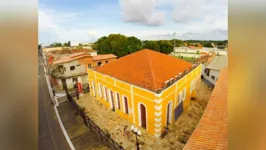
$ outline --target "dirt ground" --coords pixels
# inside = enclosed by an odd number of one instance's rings
[[[169,129],[169,133],[163,138],[166,139],[170,139],[169,142],[173,144],[174,144],[177,139],[181,144],[182,149],[183,147],[188,140],[194,130],[200,119],[207,105],[209,99],[211,95],[212,89],[208,87],[206,83],[202,81],[201,81],[197,84],[196,89],[196,95],[195,97],[191,99],[191,102],[187,109],[180,116],[174,123],[169,125],[168,127]]]
[[[169,131],[164,138],[157,138],[154,136],[147,133],[144,129],[140,128],[143,134],[139,139],[142,144],[140,149],[165,149],[163,150],[171,149],[175,150],[182,149],[187,141],[194,130],[202,115],[206,106],[211,95],[212,90],[208,87],[206,83],[201,80],[196,84],[196,92],[195,96],[188,107],[179,117],[174,123],[168,126]],[[123,146],[124,149],[136,149],[135,142],[135,138],[127,139],[123,132],[124,126],[130,126],[133,124],[128,121],[109,109],[108,109],[92,96],[85,94],[83,98],[80,98],[77,102],[80,106],[85,108],[86,115],[90,117],[94,122],[106,132],[110,133],[112,139],[118,143]],[[135,135],[131,135],[132,137]]]

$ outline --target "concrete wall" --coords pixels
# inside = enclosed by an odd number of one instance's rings
[[[86,75],[81,75],[83,76],[79,76],[77,77],[78,81],[79,82],[84,86],[86,84],[88,84],[88,80],[87,82],[88,76]],[[64,79],[66,80],[67,88],[70,89],[74,88],[73,79],[74,78],[67,78],[69,79]],[[58,86],[61,90],[62,88],[63,90],[62,79],[57,79]],[[86,88],[85,86],[84,88]]]
[[[214,85],[215,85],[217,80],[219,76],[220,71],[216,70],[210,70],[209,75],[208,77],[204,71],[203,76],[203,77]],[[215,78],[215,80],[214,80],[210,77],[214,76]]]
[[[197,53],[197,51],[202,52],[207,52],[205,53],[214,52],[217,54],[222,55],[228,55],[228,51],[226,50],[222,50],[215,48],[209,48],[195,49],[195,50],[187,48],[175,48],[175,52],[178,53]]]
[[[97,51],[93,52],[89,52],[90,55],[93,56],[97,56]]]
[[[173,53],[175,54],[170,54],[172,55],[181,57],[179,56],[187,57],[191,57],[198,58],[201,56],[197,54],[193,54],[179,53]]]
[[[86,73],[86,67],[82,65],[79,64],[77,60],[75,61],[70,62],[63,64],[63,65],[65,69],[64,74],[63,72],[64,76],[72,76],[77,74]],[[70,70],[71,65],[72,66],[75,66],[75,69],[74,70]]]

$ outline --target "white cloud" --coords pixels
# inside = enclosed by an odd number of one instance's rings
[[[155,25],[153,26],[164,24],[165,14],[163,11],[156,10],[155,7],[156,1],[154,0],[120,0],[121,11],[123,19],[126,22],[132,22],[141,23],[147,25]]]
[[[228,34],[227,30],[210,30],[212,31],[204,32],[186,32],[182,34],[178,34],[175,36],[171,33],[153,35],[141,36],[140,38],[143,40],[170,40],[176,38],[176,39],[189,40],[224,40],[228,39]]]
[[[42,35],[44,33],[48,34],[47,41],[46,39],[42,39],[42,43],[44,43],[48,44],[48,39],[53,39],[50,41],[50,45],[53,42],[64,42],[71,41],[71,43],[75,43],[86,42],[95,41],[96,38],[97,40],[97,31],[95,30],[90,29],[86,28],[77,28],[75,25],[74,21],[72,21],[80,15],[80,13],[66,12],[55,11],[55,10],[47,8],[43,6],[39,8],[38,20],[39,30],[39,31]],[[66,26],[70,24],[70,22],[72,26],[68,27]]]

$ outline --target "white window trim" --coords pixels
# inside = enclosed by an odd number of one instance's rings
[[[169,110],[169,112],[167,110],[167,112],[168,113],[169,113],[169,118],[168,119],[167,121],[167,115],[168,115],[167,113],[166,116],[166,124],[167,126],[167,122],[172,123],[172,116],[173,110],[172,111],[173,107],[172,99],[171,101],[170,100],[166,106],[166,111],[167,109],[168,110],[168,105],[171,103]]]
[[[107,100],[106,89],[107,89],[106,86],[103,86],[104,92],[104,100],[108,101]]]
[[[110,106],[110,108],[116,107],[115,106],[114,107],[112,103],[111,90],[109,89],[107,89],[109,98],[110,102],[109,100]],[[113,91],[112,92],[113,94]],[[113,96],[114,98],[114,95]]]
[[[92,80],[92,83],[93,95],[96,96],[95,85],[94,80]]]
[[[183,90],[183,102],[186,98],[186,86]]]
[[[182,93],[180,92],[182,92],[181,90],[178,94],[177,99],[177,104],[178,106],[181,102],[183,98],[182,97]]]
[[[140,102],[139,102],[137,106],[138,106],[138,118],[139,122],[137,123],[139,123],[139,127],[141,127],[141,122],[142,124],[141,119],[141,115],[140,104],[144,105],[146,113],[146,131],[148,131],[148,113],[147,115],[148,110],[146,105],[144,103]]]
[[[127,99],[127,104],[129,105],[129,101],[128,97],[124,95],[122,97],[123,111],[126,115],[127,114],[126,111],[125,107],[126,109],[125,105],[124,101],[125,103],[125,100],[124,98],[126,97]],[[128,107],[128,115],[130,115],[129,108],[129,106]]]
[[[121,98],[119,93],[117,92],[115,92],[116,102],[116,108],[120,110],[121,112],[121,105],[120,100]],[[120,108],[119,109],[118,104],[120,104]],[[119,95],[119,99],[118,101],[118,97]]]
[[[100,98],[102,98],[102,94],[101,85],[102,84],[98,83],[98,92],[100,96]]]

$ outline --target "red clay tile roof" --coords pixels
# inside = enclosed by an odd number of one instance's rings
[[[228,68],[224,68],[221,72],[218,80],[216,84],[207,106],[203,115],[183,150],[190,150],[207,149],[228,149],[228,117],[227,102],[228,80]]]
[[[81,52],[79,53],[75,53],[73,54],[62,58],[54,61],[53,64],[59,64],[73,61],[84,57],[90,57],[90,54],[89,54],[85,52]]]
[[[183,60],[164,54],[151,50],[145,49],[120,58],[110,63],[104,65],[95,69],[96,71],[110,76],[115,78],[147,89],[153,91],[163,88],[165,81],[175,77],[179,73],[183,71],[192,67],[192,64]]]
[[[117,56],[112,54],[107,54],[103,55],[100,55],[92,56],[92,59],[95,60],[102,60],[106,59],[117,58]]]

